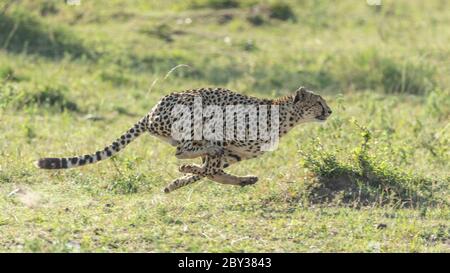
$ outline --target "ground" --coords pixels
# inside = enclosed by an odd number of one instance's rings
[[[171,252],[450,252],[449,165],[450,116],[449,69],[450,52],[449,5],[446,1],[381,1],[380,7],[364,1],[287,1],[277,2],[197,0],[183,1],[81,1],[79,5],[66,5],[62,1],[27,1],[0,2],[0,120],[0,251],[26,252],[111,252],[124,251]],[[179,176],[177,169],[185,161],[175,159],[174,148],[150,136],[143,135],[111,160],[76,169],[51,171],[37,169],[32,163],[41,156],[68,156],[90,153],[109,144],[155,105],[159,98],[171,91],[221,86],[249,95],[272,98],[288,94],[302,85],[326,98],[334,112],[327,122],[299,126],[282,139],[278,149],[259,158],[233,165],[229,171],[241,175],[255,174],[261,179],[255,185],[243,188],[223,185],[205,180],[168,194],[161,192],[167,183]]]

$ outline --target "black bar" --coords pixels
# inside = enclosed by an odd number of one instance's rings
[[[363,268],[372,271],[385,272],[386,268],[393,269],[397,266],[403,273],[409,269],[414,270],[425,265],[430,273],[433,266],[444,268],[446,264],[444,260],[450,256],[443,254],[432,255],[422,254],[355,254],[295,253],[179,253],[172,254],[168,253],[133,253],[92,254],[84,253],[80,254],[0,254],[0,262],[14,265],[31,266],[35,270],[43,270],[47,272],[53,269],[57,272],[76,271],[83,272],[97,270],[104,272],[112,271],[117,272],[236,272],[309,272],[329,270],[336,271],[356,271],[361,272]],[[425,259],[434,258],[432,262]]]

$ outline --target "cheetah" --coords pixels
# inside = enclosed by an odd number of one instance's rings
[[[81,166],[101,161],[114,155],[135,139],[145,132],[167,142],[176,148],[175,155],[178,159],[186,159],[201,158],[202,164],[185,164],[180,166],[179,170],[183,176],[171,182],[164,188],[164,192],[168,193],[205,178],[224,184],[244,186],[255,184],[259,178],[255,176],[236,176],[225,172],[226,168],[237,162],[257,157],[268,151],[279,138],[285,135],[298,124],[316,121],[325,121],[332,112],[330,108],[321,96],[301,86],[293,94],[275,99],[264,99],[243,95],[224,88],[205,88],[188,90],[181,92],[175,92],[165,96],[139,121],[110,145],[92,154],[63,158],[41,158],[35,164],[41,169],[63,169]],[[268,132],[272,132],[271,137],[267,137]]]

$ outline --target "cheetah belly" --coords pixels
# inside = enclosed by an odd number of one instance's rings
[[[238,146],[231,144],[226,146],[226,149],[232,154],[239,156],[241,160],[244,160],[254,158],[264,154],[264,151],[262,151],[258,148],[253,147],[249,145],[247,146]]]

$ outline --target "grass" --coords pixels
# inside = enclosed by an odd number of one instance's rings
[[[16,12],[4,14],[0,18],[0,28],[5,31],[0,37],[0,43],[4,50],[14,53],[20,53],[24,52],[28,54],[36,54],[47,57],[54,58],[61,58],[65,53],[75,57],[88,56],[93,55],[76,37],[73,33],[62,27],[54,27],[44,23],[37,17],[19,10]]]
[[[379,153],[369,154],[372,132],[354,121],[357,127],[361,130],[362,142],[354,151],[349,163],[339,160],[338,155],[328,151],[328,149],[319,149],[317,153],[312,151],[302,152],[304,159],[302,166],[310,171],[311,186],[309,199],[313,202],[325,202],[346,203],[356,207],[374,205],[384,206],[388,204],[392,206],[402,208],[406,207],[425,208],[441,205],[448,206],[445,194],[449,191],[447,183],[419,176],[415,174],[409,174],[394,166],[384,159],[375,158]],[[312,147],[323,147],[317,141]]]
[[[450,252],[449,170],[450,110],[449,46],[448,5],[444,0],[413,3],[409,1],[384,1],[380,7],[349,1],[272,1],[268,2],[199,0],[191,1],[109,1],[107,5],[85,0],[80,6],[68,6],[63,2],[22,0],[0,8],[0,79],[0,251],[27,252],[107,252],[130,251],[168,252],[218,252]],[[94,165],[63,171],[44,171],[34,168],[33,161],[42,156],[67,156],[92,152],[113,140],[153,107],[160,97],[173,91],[205,86],[224,86],[242,93],[262,97],[284,96],[303,84],[324,96],[334,112],[326,124],[307,124],[300,126],[282,139],[278,150],[231,167],[230,172],[240,175],[254,174],[261,178],[256,185],[248,187],[229,187],[205,180],[167,195],[162,192],[163,186],[179,176],[177,170],[182,161],[175,158],[173,148],[154,138],[142,136],[113,159]]]
[[[34,107],[40,109],[56,110],[62,112],[66,110],[69,111],[79,111],[77,104],[66,97],[64,87],[60,88],[51,86],[40,86],[34,87],[35,89],[26,90],[21,90],[14,86],[5,85],[0,96],[0,105],[2,105],[6,108],[21,109],[29,109]]]

